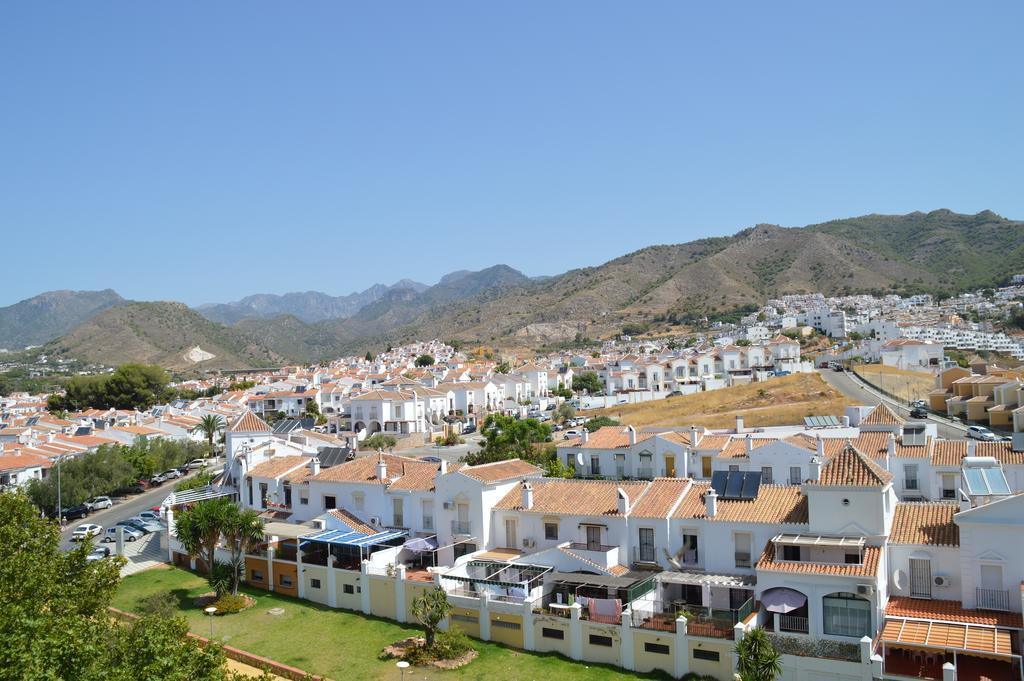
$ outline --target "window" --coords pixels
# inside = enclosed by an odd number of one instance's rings
[[[952,474],[942,474],[942,499],[956,499],[957,481],[956,475]]]
[[[762,478],[762,484],[773,484],[773,471],[771,466],[765,466],[761,468]]]
[[[311,588],[318,589],[322,588],[321,587],[321,582],[319,579],[311,578],[310,583]]]
[[[308,505],[308,496],[300,496],[300,505]]]
[[[542,630],[542,637],[547,638],[562,640],[564,640],[565,636],[564,630],[544,627]]]
[[[904,467],[904,488],[907,490],[919,490],[918,471],[918,466],[915,464],[906,464]]]
[[[286,587],[292,587],[293,585],[292,577],[287,574],[281,574],[279,577],[279,582],[281,586]]]
[[[669,655],[671,651],[668,645],[649,642],[645,642],[644,647],[646,652]]]
[[[720,660],[720,652],[696,648],[692,650],[692,658],[703,660],[717,662]]]
[[[392,498],[393,512],[393,525],[397,527],[405,527],[404,522],[404,500],[401,498]]]
[[[783,547],[782,557],[784,561],[801,561],[801,551],[799,546],[785,545]]]
[[[268,483],[259,483],[259,487],[261,503],[261,507],[266,508],[267,504],[268,488]]]
[[[431,530],[434,528],[433,509],[433,502],[430,500],[422,500],[423,529],[427,530]]]
[[[253,502],[253,485],[252,478],[247,478],[247,486],[248,504],[250,507],[254,505]]]
[[[911,597],[930,598],[932,593],[931,563],[929,559],[919,559],[911,558],[909,561],[910,583],[910,593]]]
[[[558,540],[558,523],[544,523],[544,527],[545,537],[546,540]]]
[[[752,542],[750,533],[736,533],[734,536],[735,550],[734,555],[736,567],[743,567],[747,568],[751,567],[751,544]]]
[[[450,614],[450,620],[476,624],[479,621],[477,617],[469,615],[459,614]]]
[[[871,603],[867,600],[859,597],[852,593],[838,592],[823,598],[823,617],[824,633],[828,635],[859,637],[871,635]]]
[[[798,466],[791,466],[789,474],[789,480],[790,484],[797,485],[801,483],[801,468]]]
[[[598,526],[592,526],[588,525],[586,528],[587,550],[599,551],[601,544],[601,528]]]
[[[698,536],[695,534],[683,534],[683,563],[689,565],[695,565],[699,563],[698,542]]]
[[[324,495],[324,506],[325,510],[331,510],[336,508],[336,500],[335,496],[331,495]]]
[[[476,545],[471,543],[457,543],[453,548],[454,554],[454,558],[457,559],[474,552],[477,550]]]
[[[257,582],[263,582],[264,578],[261,570],[251,570],[250,575],[250,581]]]
[[[492,627],[512,630],[520,630],[521,626],[519,623],[507,621],[492,619],[491,624]]]
[[[343,587],[343,593],[346,594],[354,594],[355,590],[354,589],[354,585],[350,584],[344,584]]]
[[[857,553],[844,553],[844,563],[847,564],[856,565],[861,563],[861,556]]]
[[[625,455],[621,453],[616,453],[614,457],[616,469],[616,477],[621,478],[625,477]]]
[[[655,553],[654,532],[653,528],[639,528],[639,561],[651,563],[655,561]]]
[[[600,475],[600,457],[597,455],[592,455],[590,462],[590,474],[594,476]]]
[[[283,487],[284,497],[284,502],[285,506],[290,508],[292,505],[291,485],[288,483],[284,483]]]
[[[740,470],[739,465],[729,465],[728,470],[731,472],[737,472]]]
[[[592,645],[608,647],[613,647],[613,640],[611,637],[592,634],[589,637],[589,643]]]

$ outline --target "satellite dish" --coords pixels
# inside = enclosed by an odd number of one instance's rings
[[[901,591],[903,590],[907,580],[907,574],[901,569],[897,569],[893,571],[892,580],[893,587],[897,590]]]
[[[578,452],[576,456],[577,464],[577,465],[581,467],[585,466],[585,458],[583,452]]]

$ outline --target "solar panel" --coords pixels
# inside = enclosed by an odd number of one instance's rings
[[[741,495],[742,499],[753,499],[757,497],[761,479],[761,472],[748,472],[743,475],[743,481]]]
[[[989,494],[989,487],[981,468],[964,468],[963,473],[966,480],[969,494],[974,495],[984,495]]]
[[[726,492],[725,496],[731,498],[740,498],[742,493],[744,478],[743,474],[737,471],[735,472],[729,472],[727,480]]]
[[[1010,489],[1006,479],[1001,469],[997,468],[983,468],[982,471],[991,494],[1002,495],[1006,495],[1010,494]]]
[[[725,496],[726,488],[726,484],[729,473],[728,471],[713,471],[712,476],[711,485],[718,496]]]

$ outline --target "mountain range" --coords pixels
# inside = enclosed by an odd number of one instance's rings
[[[1019,272],[1024,262],[1024,224],[984,211],[973,216],[939,210],[894,216],[871,215],[794,228],[760,224],[729,236],[644,248],[599,265],[544,278],[530,278],[506,265],[450,273],[431,287],[406,280],[337,298],[316,292],[250,296],[234,303],[201,306],[194,311],[178,303],[133,303],[111,292],[61,292],[93,302],[98,293],[108,294],[105,307],[86,314],[75,305],[43,305],[36,299],[57,296],[51,292],[0,310],[0,338],[50,340],[47,351],[108,364],[130,361],[155,361],[173,369],[260,366],[282,362],[309,362],[410,340],[437,337],[496,345],[511,344],[528,347],[585,336],[596,337],[618,331],[626,323],[670,325],[709,315],[723,314],[782,294],[820,292],[830,296],[861,292],[964,291],[994,285]]]

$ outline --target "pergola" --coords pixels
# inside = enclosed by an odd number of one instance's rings
[[[1020,664],[1021,656],[1013,652],[1014,630],[996,626],[962,622],[952,622],[929,619],[905,617],[887,617],[879,639],[884,660],[886,647],[901,648],[937,653],[952,653],[955,666],[958,654],[986,658]],[[1020,671],[1024,679],[1024,667]]]

